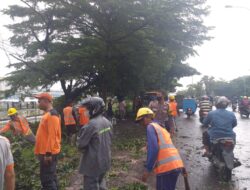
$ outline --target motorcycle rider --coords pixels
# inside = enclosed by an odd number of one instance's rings
[[[250,104],[249,100],[247,96],[244,96],[240,103],[242,106],[248,106]]]
[[[232,110],[235,111],[236,111],[238,102],[238,100],[237,96],[234,96],[232,99],[231,104],[232,102]]]
[[[199,104],[200,109],[199,113],[200,119],[201,124],[203,121],[204,117],[206,114],[207,113],[211,111],[212,111],[212,104],[209,99],[209,97],[205,95],[205,96],[202,97],[202,99]]]
[[[209,156],[210,154],[209,149],[210,151],[210,142],[217,139],[221,138],[225,138],[225,137],[234,139],[235,142],[236,136],[236,135],[233,129],[237,124],[237,120],[235,116],[232,112],[226,110],[227,107],[229,103],[229,100],[224,96],[220,97],[219,97],[216,103],[216,110],[209,112],[203,122],[204,126],[210,126],[208,130],[203,133],[203,142],[205,150],[205,152],[202,156]]]
[[[241,112],[245,110],[243,109],[248,109],[250,105],[250,102],[247,96],[244,96],[242,100],[240,101],[239,105],[239,109]]]

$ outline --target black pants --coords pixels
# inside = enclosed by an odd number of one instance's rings
[[[204,145],[210,147],[210,137],[207,131],[205,131],[202,136],[202,141]]]
[[[174,122],[172,117],[169,117],[167,121],[165,121],[165,126],[166,130],[170,133],[172,128],[174,127],[174,123],[172,122]]]
[[[94,177],[86,176],[84,176],[84,190],[107,190],[105,178],[105,174],[102,174],[102,175]]]
[[[78,133],[77,132],[76,125],[67,125],[66,128],[67,136],[70,137],[74,134]]]
[[[58,185],[56,171],[57,159],[57,155],[53,155],[52,158],[52,162],[48,165],[47,166],[44,162],[44,155],[40,155],[39,159],[40,161],[40,177],[42,188],[42,190],[58,190]]]

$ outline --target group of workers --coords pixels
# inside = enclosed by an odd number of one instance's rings
[[[84,174],[84,189],[88,190],[99,189],[100,184],[105,185],[103,180],[106,172],[109,169],[111,160],[111,123],[101,115],[105,109],[103,99],[95,97],[96,98],[90,98],[85,100],[78,109],[77,117],[70,103],[63,110],[64,114],[63,115],[67,133],[69,137],[76,134],[77,125],[86,126],[79,129],[78,149],[83,153],[81,161],[80,173]],[[58,112],[53,107],[53,97],[48,93],[42,93],[35,96],[38,100],[39,108],[44,111],[44,113],[40,121],[36,134],[34,135],[26,118],[18,114],[17,110],[11,107],[8,111],[8,115],[11,119],[4,127],[0,129],[0,134],[11,130],[13,135],[21,135],[25,139],[34,145],[34,153],[39,161],[40,167],[40,177],[41,185],[43,190],[55,190],[60,189],[57,180],[56,169],[58,156],[61,151],[61,118]],[[15,183],[14,160],[10,147],[10,143],[8,139],[0,135],[0,189],[13,190],[15,189]]]
[[[83,100],[77,111],[72,107],[72,102],[68,102],[67,106],[63,109],[63,120],[65,125],[68,138],[68,142],[76,142],[76,145],[81,153],[81,157],[79,171],[84,177],[84,190],[106,190],[105,176],[111,165],[111,149],[112,125],[110,121],[103,116],[105,109],[105,103],[100,97],[91,97]],[[141,180],[145,182],[152,171],[156,174],[157,180],[157,190],[174,190],[178,176],[184,167],[183,163],[177,150],[171,140],[171,136],[167,129],[168,121],[169,117],[174,117],[178,114],[177,109],[177,104],[172,96],[169,103],[164,102],[163,96],[159,96],[157,101],[154,105],[150,104],[151,108],[140,108],[137,113],[136,120],[139,124],[147,128],[147,160],[146,169]],[[34,155],[38,158],[40,165],[40,175],[41,185],[43,190],[55,190],[59,189],[57,179],[56,170],[58,155],[61,151],[61,118],[59,114],[53,107],[53,97],[48,93],[42,93],[35,96],[38,100],[39,108],[44,111],[35,136],[29,126],[27,119],[20,115],[15,108],[9,108],[8,113],[10,120],[6,126],[0,129],[0,134],[9,130],[13,131],[13,135],[21,135],[28,141],[34,145]],[[0,167],[1,171],[0,180],[0,189],[13,190],[15,189],[15,183],[14,162],[8,139],[0,135]],[[77,133],[77,142],[73,139]]]
[[[47,93],[42,93],[35,96],[38,100],[39,108],[44,111],[44,113],[39,124],[36,135],[36,137],[33,133],[26,118],[18,114],[17,110],[14,108],[10,108],[8,111],[8,116],[10,117],[10,121],[2,128],[1,127],[0,134],[11,130],[13,135],[21,135],[28,141],[34,145],[34,153],[39,160],[40,168],[40,177],[42,189],[57,189],[58,184],[57,183],[56,173],[57,157],[61,150],[61,122],[60,117],[57,111],[53,108],[52,101],[53,99],[51,95]],[[10,144],[7,138],[0,135],[0,162],[2,170],[0,174],[0,188],[1,190],[5,187],[6,190],[15,190],[15,181],[14,162],[12,154],[10,148]]]
[[[89,118],[87,114],[86,108],[82,106],[77,107],[73,107],[73,104],[71,100],[68,100],[67,103],[66,107],[63,110],[63,114],[64,124],[66,128],[67,138],[67,142],[70,142],[72,145],[75,144],[76,138],[77,130],[88,123],[89,122]]]
[[[152,101],[151,100],[148,106],[154,113],[155,115],[154,120],[158,122],[159,124],[165,128],[173,135],[175,131],[178,131],[177,126],[175,120],[178,115],[179,115],[179,111],[177,102],[175,100],[175,96],[171,95],[168,97],[169,101],[165,101],[164,97],[162,93],[160,93],[155,97],[154,97]]]

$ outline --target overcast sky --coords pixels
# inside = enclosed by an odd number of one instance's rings
[[[205,25],[212,26],[216,28],[208,33],[215,38],[206,42],[201,46],[197,48],[198,56],[192,57],[187,61],[191,66],[195,68],[204,75],[214,76],[218,79],[230,80],[241,76],[250,74],[250,66],[249,62],[250,40],[250,0],[208,0],[208,3],[211,7],[211,12],[209,16],[205,18]],[[195,77],[183,78],[180,83],[187,84],[191,84],[193,79],[194,83],[195,82],[200,79],[200,76],[193,76]],[[225,5],[233,5],[235,8],[225,8]]]
[[[205,18],[205,25],[210,26],[215,26],[215,29],[209,33],[214,39],[205,43],[201,46],[196,48],[199,56],[192,57],[186,61],[204,75],[213,76],[217,78],[221,78],[226,80],[230,80],[240,76],[250,74],[249,54],[250,38],[250,0],[208,0],[208,3],[211,7],[211,12],[209,16]],[[2,26],[9,23],[10,21],[6,16],[0,16],[0,39],[7,40],[9,36],[9,32]],[[1,61],[0,64],[0,76],[3,76],[10,71],[6,67],[8,60],[4,52],[0,50]],[[180,82],[186,85],[196,81],[200,79],[200,76],[193,76],[195,77],[184,78]],[[17,0],[10,0],[6,1],[1,1],[0,9],[2,9],[11,4],[15,4],[21,1]],[[236,8],[225,8],[225,5],[232,5]]]

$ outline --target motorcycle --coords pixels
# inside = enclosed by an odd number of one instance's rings
[[[187,118],[189,118],[196,112],[197,106],[196,100],[191,98],[187,98],[183,99],[183,111],[187,116]]]
[[[232,170],[237,167],[241,165],[241,164],[238,159],[234,157],[234,152],[233,152],[235,144],[235,141],[231,138],[221,138],[212,142],[211,145],[210,150],[212,154],[211,155],[209,158],[210,162],[214,165],[218,172],[218,173],[222,180],[227,182],[231,180],[232,176]]]
[[[199,118],[200,116],[199,120],[201,124],[203,124],[203,120],[207,117],[208,113],[209,112],[204,112],[200,111],[199,114]]]
[[[193,112],[191,108],[188,108],[186,112],[187,118],[188,118],[192,117],[190,116],[193,115]]]
[[[236,112],[237,107],[237,103],[232,103],[232,111],[235,112]]]
[[[240,110],[239,108],[241,118],[243,118],[245,116],[247,118],[249,118],[250,113],[250,109],[249,106],[247,107],[240,107]]]

